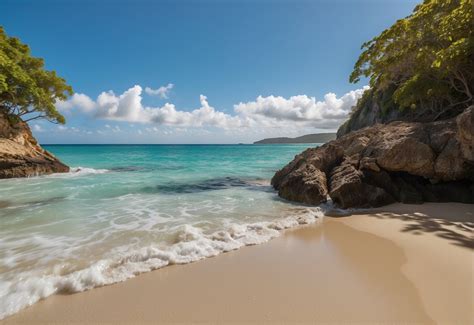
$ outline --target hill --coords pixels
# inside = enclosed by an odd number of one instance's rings
[[[269,138],[254,142],[254,144],[280,144],[303,143],[325,143],[336,138],[336,133],[320,133],[316,134],[312,134],[304,135],[299,137],[291,138],[287,137]]]

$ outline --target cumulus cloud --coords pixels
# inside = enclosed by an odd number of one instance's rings
[[[135,86],[127,90],[119,96],[115,95],[113,91],[103,92],[98,96],[96,103],[96,116],[100,118],[114,120],[134,122],[147,122],[148,120],[145,113],[145,109],[142,105],[142,95],[141,97],[142,89],[140,86],[136,85]]]
[[[62,111],[66,111],[77,107],[81,109],[81,110],[85,112],[89,112],[95,109],[96,105],[96,103],[88,96],[84,94],[76,93],[68,100],[66,101],[58,101],[56,104],[56,108]]]
[[[36,124],[33,125],[33,130],[36,132],[43,132],[44,130],[40,125]]]
[[[158,89],[153,89],[149,87],[146,87],[145,89],[145,93],[151,96],[159,96],[160,98],[167,99],[169,93],[174,86],[174,84],[170,83],[168,85],[159,87]]]
[[[166,103],[163,107],[154,109],[150,108],[146,109],[151,122],[167,125],[184,126],[196,127],[209,126],[213,126],[223,128],[230,128],[242,126],[242,122],[240,118],[218,111],[208,103],[206,96],[200,94],[200,101],[201,107],[190,112],[177,110],[173,104]]]
[[[102,92],[95,101],[84,94],[76,94],[67,101],[58,103],[57,107],[62,111],[69,111],[72,107],[100,119],[136,123],[146,123],[179,127],[215,127],[225,129],[235,129],[245,127],[289,127],[296,126],[332,129],[341,124],[357,101],[368,87],[351,91],[340,97],[333,93],[326,94],[321,102],[312,97],[301,95],[286,98],[279,96],[257,97],[255,101],[235,104],[233,115],[217,110],[210,105],[206,96],[200,95],[200,107],[190,111],[178,110],[174,104],[167,103],[160,107],[152,107],[144,106],[142,102],[142,86],[136,85],[117,96],[113,91]]]
[[[280,96],[257,97],[255,101],[244,103],[240,103],[234,106],[234,109],[237,114],[253,121],[259,122],[263,125],[268,126],[279,126],[288,122],[299,124],[306,126],[313,126],[321,128],[332,128],[338,125],[345,119],[352,108],[368,87],[366,87],[349,92],[338,98],[335,93],[329,93],[325,95],[323,101],[318,101],[313,97],[309,97],[305,95],[292,96],[288,99]]]

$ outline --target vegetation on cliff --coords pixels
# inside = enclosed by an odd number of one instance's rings
[[[57,111],[55,104],[57,100],[63,100],[72,94],[72,89],[63,78],[57,76],[55,72],[44,69],[44,63],[43,59],[31,56],[30,49],[17,38],[7,36],[2,27],[0,27],[0,178],[26,177],[61,172],[68,172],[69,168],[48,152],[41,147],[33,136],[27,122],[34,119],[45,119],[54,123],[65,123],[64,117]]]
[[[28,46],[24,44],[17,38],[8,36],[2,27],[0,27],[0,113],[7,115],[11,121],[17,122],[21,119],[26,122],[35,119],[45,119],[51,122],[65,124],[65,118],[57,111],[55,104],[57,100],[65,100],[73,91],[63,78],[59,77],[55,71],[49,71],[44,68],[44,59],[33,57]]]
[[[358,82],[361,77],[368,77],[371,89],[365,93],[356,106],[350,119],[341,128],[339,135],[379,122],[386,122],[397,119],[427,121],[453,117],[474,103],[474,50],[473,6],[471,0],[426,0],[416,7],[412,14],[396,23],[376,37],[362,45],[363,50],[350,77],[351,82]]]

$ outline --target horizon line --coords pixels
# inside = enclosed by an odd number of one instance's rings
[[[51,146],[58,145],[56,146],[77,145],[94,145],[98,146],[103,145],[160,145],[268,145],[287,144],[285,145],[292,144],[320,144],[318,141],[313,143],[40,143],[41,146]]]

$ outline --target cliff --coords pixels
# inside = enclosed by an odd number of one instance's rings
[[[376,94],[369,88],[353,109],[347,121],[340,126],[337,132],[337,139],[351,132],[377,124],[386,124],[395,121],[420,122],[425,123],[437,120],[443,120],[450,119],[462,113],[462,106],[452,107],[441,112],[418,108],[419,109],[412,109],[408,108],[402,109],[392,100],[393,92],[393,88],[385,92]]]
[[[275,144],[308,143],[325,143],[336,138],[336,133],[319,133],[317,134],[311,134],[305,135],[298,137],[293,138],[285,137],[272,138],[268,138],[254,142],[254,144]]]
[[[6,115],[0,114],[0,178],[28,177],[38,175],[65,172],[69,172],[69,167],[62,163],[50,153],[42,148],[33,136],[27,123],[21,121],[17,123],[12,124]]]
[[[272,184],[281,197],[289,200],[312,204],[317,204],[327,201],[328,194],[335,204],[343,208],[358,207],[376,207],[394,202],[419,203],[426,201],[441,202],[449,201],[469,203],[474,203],[474,106],[471,106],[457,117],[441,121],[427,123],[398,121],[387,124],[379,124],[349,133],[318,148],[311,148],[296,156],[293,161],[276,173],[272,180]]]

